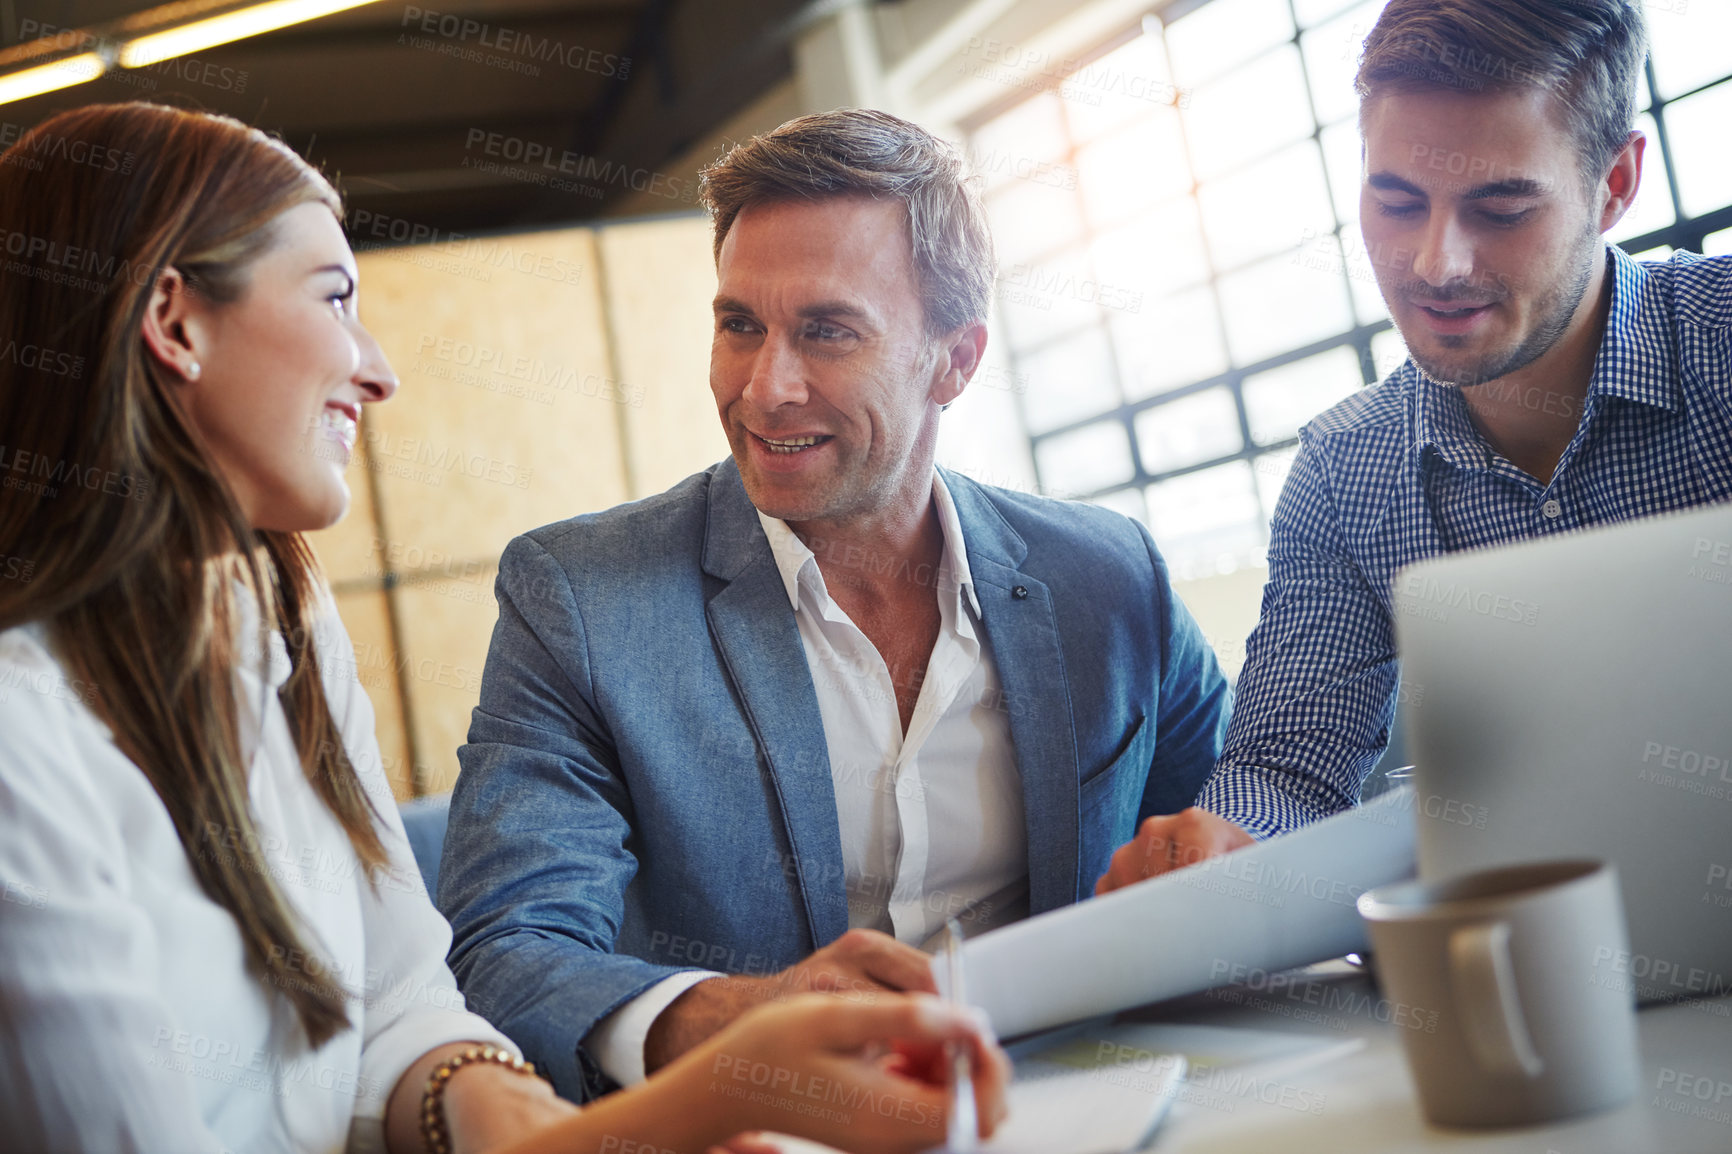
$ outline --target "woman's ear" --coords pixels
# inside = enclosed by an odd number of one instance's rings
[[[169,266],[161,272],[153,287],[142,325],[141,334],[150,353],[160,365],[186,382],[197,381],[202,373],[200,358],[205,342],[202,321],[191,286],[180,270]]]

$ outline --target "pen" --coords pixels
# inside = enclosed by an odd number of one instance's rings
[[[971,1047],[966,1043],[947,1043],[951,1070],[951,1097],[946,1144],[950,1154],[972,1154],[977,1148],[978,1122],[971,1070]],[[944,953],[947,977],[945,994],[947,1003],[960,1007],[967,1005],[962,954],[963,937],[960,924],[954,917],[947,920]]]

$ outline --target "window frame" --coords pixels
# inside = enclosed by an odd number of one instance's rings
[[[1395,327],[1387,315],[1250,363],[1234,366],[1220,287],[1223,279],[1270,256],[1225,270],[1216,263],[1206,232],[1200,238],[1208,268],[1204,286],[1213,299],[1227,370],[1133,401],[1124,400],[1126,372],[1113,336],[1111,311],[1097,306],[1092,320],[1021,347],[1007,340],[1009,369],[1022,374],[1025,362],[1045,349],[1096,328],[1105,341],[1119,405],[1033,432],[1024,396],[1015,400],[1041,492],[1056,492],[1040,466],[1040,445],[1101,423],[1117,422],[1128,442],[1133,473],[1126,481],[1063,496],[1107,503],[1130,492],[1146,512],[1149,486],[1244,460],[1257,472],[1259,460],[1294,450],[1298,437],[1260,443],[1253,440],[1244,392],[1245,379],[1339,348],[1352,348],[1361,370],[1360,388],[1379,382],[1372,341]],[[1134,428],[1139,415],[1216,387],[1226,389],[1232,397],[1242,449],[1168,470],[1148,470]],[[1666,108],[1732,79],[1732,71],[1668,99],[1661,97],[1651,56],[1644,62],[1645,112],[1652,114],[1655,130],[1645,162],[1664,166],[1673,215],[1672,223],[1618,243],[1627,252],[1638,253],[1663,245],[1700,252],[1707,235],[1732,227],[1732,203],[1694,218],[1684,214],[1666,119]],[[1297,53],[1312,130],[1305,139],[1315,151],[1326,190],[1340,264],[1341,290],[1353,301],[1352,271],[1339,203],[1322,140],[1324,131],[1342,122],[1320,123],[1311,72],[1301,40],[1307,33],[1345,15],[1354,5],[1346,2],[1332,15],[1309,25],[1302,25],[1295,0],[1287,0],[1294,35],[1233,66],[1235,71],[1287,48]],[[1160,22],[1169,75],[1174,74],[1165,29],[1212,0],[1152,6],[1140,20],[1077,59],[1081,67],[1135,40],[1151,20]],[[1090,250],[1103,234],[1084,212],[1082,237],[1035,254],[1029,263],[1076,255],[1094,276],[1097,271]],[[1026,101],[1056,91],[1062,100],[1062,78],[1040,92],[1022,93],[987,107],[966,126],[971,146],[983,127]],[[1043,159],[1080,171],[1076,158],[1082,146],[1064,114],[1065,149],[1062,155]],[[1192,178],[1186,195],[1195,205],[1199,187],[1188,129],[1181,118],[1183,145]],[[1271,514],[1261,484],[1255,488],[1265,532]],[[1245,163],[1254,164],[1298,143],[1294,140]],[[1002,317],[1006,289],[1001,276],[998,291]]]

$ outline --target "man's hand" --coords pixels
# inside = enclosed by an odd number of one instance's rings
[[[889,991],[936,993],[928,955],[879,931],[852,930],[790,969],[763,978],[729,977],[701,981],[672,1002],[653,1022],[645,1042],[645,1071],[652,1073],[706,1040],[755,1006],[808,993],[830,994],[852,1002],[868,1002]]]
[[[1204,809],[1191,807],[1177,814],[1151,817],[1145,820],[1134,839],[1114,852],[1108,871],[1096,883],[1094,894],[1098,896],[1137,882],[1252,844],[1254,839],[1238,826]]]

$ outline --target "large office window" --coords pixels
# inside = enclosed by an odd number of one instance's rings
[[[1380,297],[1358,228],[1359,142],[1352,80],[1361,44],[1384,0],[1211,0],[1165,7],[1053,86],[990,115],[970,135],[1000,251],[999,316],[1040,483],[1046,491],[1096,500],[1148,523],[1179,577],[1200,577],[1258,561],[1267,542],[1268,522],[1304,421],[1393,369],[1406,354]],[[1732,251],[1732,157],[1722,127],[1732,121],[1732,2],[1649,0],[1653,48],[1641,125],[1650,137],[1642,195],[1612,239],[1643,255],[1663,256],[1675,248]]]

